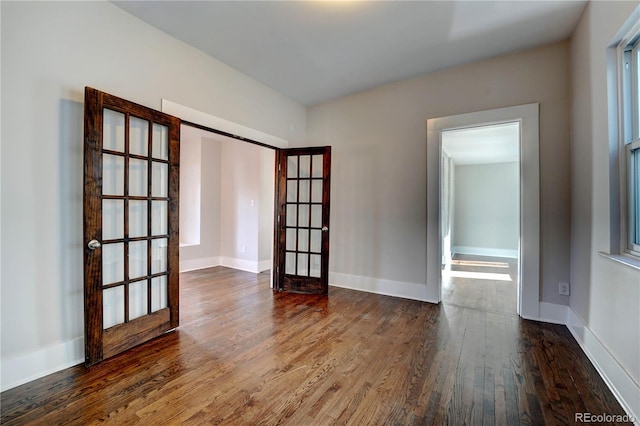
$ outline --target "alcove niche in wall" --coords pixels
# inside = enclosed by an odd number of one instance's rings
[[[180,220],[180,270],[185,271],[222,265],[252,272],[260,272],[270,268],[272,256],[274,182],[275,151],[187,125],[181,125]]]

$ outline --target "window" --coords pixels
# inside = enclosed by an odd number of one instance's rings
[[[622,110],[621,139],[624,150],[621,148],[623,177],[623,202],[622,210],[623,236],[624,240],[623,245],[624,251],[633,255],[640,256],[640,56],[639,52],[640,42],[640,33],[636,32],[634,36],[621,44],[621,63],[622,67],[621,74],[622,79],[621,92]]]

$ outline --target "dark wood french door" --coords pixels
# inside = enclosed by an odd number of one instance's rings
[[[176,328],[179,322],[179,265],[178,213],[179,203],[179,153],[180,123],[179,119],[91,88],[85,88],[84,155],[84,245],[85,356],[87,365],[91,365]]]
[[[315,294],[328,294],[329,232],[331,147],[315,147],[309,148],[281,149],[277,151],[276,170],[276,216],[274,252],[274,289],[292,292]]]

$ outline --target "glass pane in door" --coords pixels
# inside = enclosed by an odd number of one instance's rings
[[[310,255],[311,262],[310,263],[310,269],[309,276],[314,277],[320,277],[321,275],[321,256],[316,254],[311,254],[313,255]]]
[[[151,201],[152,209],[152,236],[156,236],[165,235],[168,233],[167,225],[168,219],[168,205],[167,201]]]
[[[119,112],[107,109],[104,109],[103,114],[103,149],[114,151],[123,152],[125,151],[125,134],[124,130],[125,126],[125,115]]]
[[[313,253],[320,253],[321,251],[321,230],[312,229],[310,232],[310,251]]]
[[[165,160],[169,159],[168,158],[168,129],[166,126],[155,123],[153,125],[152,150],[152,154],[153,158]]]
[[[145,280],[143,281],[139,281],[132,283],[128,286],[129,288],[129,321],[147,314],[147,281]]]
[[[322,178],[323,174],[323,155],[313,155],[312,158],[312,177],[315,178]]]
[[[165,163],[157,162],[153,161],[152,164],[152,197],[167,197],[168,191],[168,165]]]
[[[301,276],[308,276],[308,254],[304,253],[298,253],[297,258],[298,258],[296,275]]]
[[[298,181],[299,183],[299,190],[298,201],[301,202],[305,202],[305,203],[310,201],[310,180],[306,179],[302,179]]]
[[[300,156],[299,157],[299,178],[307,178],[311,177],[311,159],[309,155],[302,155]]]
[[[167,307],[167,276],[160,276],[152,279],[151,290],[151,311],[154,312]]]
[[[288,204],[286,207],[286,226],[294,226],[294,228],[297,224],[297,205],[295,204]]]
[[[297,178],[298,176],[298,157],[296,156],[289,156],[287,159],[287,178]]]
[[[102,186],[102,193],[105,195],[109,195],[120,196],[124,195],[124,157],[114,155],[104,154],[103,157]]]
[[[296,253],[294,252],[286,252],[285,261],[285,273],[288,274],[295,274],[296,272]]]
[[[147,196],[148,192],[147,181],[147,161],[131,158],[129,161],[129,196]]]
[[[296,236],[296,229],[287,229],[286,232],[286,250],[292,251],[296,250],[297,239]]]
[[[124,281],[124,243],[113,243],[111,244],[102,244],[102,270],[103,280],[102,284],[105,285]]]
[[[120,239],[124,237],[124,200],[104,199],[102,202],[103,215],[102,216],[102,240]]]
[[[135,241],[129,243],[129,279],[133,279],[145,276],[147,275],[147,240]]]
[[[165,272],[167,271],[167,246],[168,240],[165,238],[158,239],[153,239],[151,244],[152,248],[152,262],[151,273],[153,274]]]
[[[323,192],[322,184],[322,180],[320,179],[315,179],[312,181],[311,196],[311,202],[316,203],[321,203],[322,201],[322,190]]]
[[[148,146],[148,140],[149,122],[146,120],[131,116],[130,118],[129,153],[131,154],[143,156],[147,156]]]
[[[103,291],[103,330],[113,326],[124,322],[124,286],[117,286],[119,287],[110,288]]]
[[[322,226],[322,205],[312,205],[311,208],[311,227],[314,228],[321,228]]]
[[[143,237],[147,236],[148,231],[147,226],[148,215],[147,214],[147,208],[148,202],[139,200],[129,200],[129,238]]]

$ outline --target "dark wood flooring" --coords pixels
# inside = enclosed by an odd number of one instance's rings
[[[181,274],[181,325],[178,330],[90,368],[75,366],[0,394],[2,425],[29,424],[64,425],[120,424],[331,425],[464,425],[573,424],[575,412],[624,414],[621,408],[564,326],[520,320],[516,315],[446,304],[436,305],[331,287],[328,297],[280,293],[270,291],[268,275],[247,273],[220,267]]]

